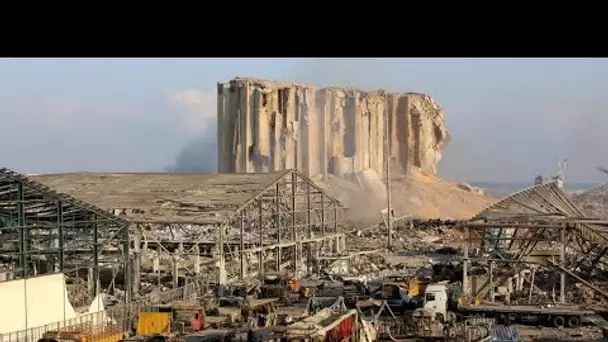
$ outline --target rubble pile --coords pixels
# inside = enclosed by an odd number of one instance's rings
[[[340,260],[333,263],[326,269],[324,270],[327,274],[338,275],[360,276],[365,275],[367,276],[372,275],[380,275],[391,271],[390,265],[384,257],[378,254],[367,254],[353,257],[349,260]]]
[[[570,285],[567,291],[566,301],[568,302],[586,305],[586,306],[598,308],[599,307],[606,307],[606,302],[605,297],[580,283],[575,283]],[[608,282],[596,282],[596,285],[601,288],[608,288]]]
[[[460,243],[463,238],[463,232],[459,229],[455,228],[459,223],[459,221],[425,220],[414,220],[404,218],[393,221],[393,244],[394,250],[403,252],[428,253],[433,253],[439,248],[443,247],[448,244]],[[388,230],[385,224],[383,223],[364,229],[354,230],[349,238],[349,245],[354,248],[363,250],[367,249],[380,248],[387,246],[388,240]]]
[[[209,225],[199,225],[186,224],[178,226],[172,225],[161,226],[157,225],[143,225],[144,239],[151,241],[201,241],[212,242],[218,240],[218,230],[217,226]],[[240,237],[240,231],[237,229],[229,229],[227,232],[227,238],[231,240],[238,240]],[[246,239],[251,240],[257,237],[257,235],[246,232]]]
[[[412,215],[421,218],[462,219],[467,219],[473,216],[493,202],[493,198],[483,195],[483,192],[475,188],[442,180],[433,175],[417,170],[411,170],[407,177],[401,177],[393,179],[391,191],[396,210],[399,213]]]
[[[482,191],[462,183],[458,184],[444,181],[433,175],[416,170],[411,170],[407,176],[394,177],[391,184],[392,208],[397,217],[406,215],[424,219],[468,219],[492,203],[494,199],[488,196],[484,195]],[[380,219],[380,210],[387,208],[387,200],[377,194],[386,193],[386,187],[379,189],[378,182],[366,181],[361,181],[362,176],[369,180],[383,179],[371,169],[359,174],[353,175],[347,179],[329,174],[326,181],[322,175],[311,177],[317,185],[324,188],[327,184],[327,192],[350,208],[350,220],[356,223],[358,227],[367,227]]]
[[[608,217],[608,183],[580,192],[574,193],[572,196],[572,201],[584,211],[588,216],[600,218],[604,218]]]

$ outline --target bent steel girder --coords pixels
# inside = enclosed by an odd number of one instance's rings
[[[122,263],[128,250],[128,222],[101,209],[67,195],[55,191],[14,171],[0,167],[0,256],[1,262],[6,264],[15,278],[25,278],[37,275],[75,271],[86,269],[98,269],[102,265]]]
[[[600,243],[595,243],[583,237],[580,230],[576,229],[571,230],[573,238],[576,242],[570,246],[578,252],[568,261],[568,265],[576,274],[591,276],[599,278],[603,280],[608,280],[608,274],[602,271],[604,269],[608,269],[608,245]]]
[[[534,186],[517,192],[493,204],[472,218],[471,221],[485,221],[485,228],[476,229],[475,235],[484,237],[481,241],[481,247],[486,248],[489,242],[493,243],[495,249],[501,249],[516,255],[515,260],[522,260],[540,245],[545,245],[559,241],[560,229],[565,229],[566,240],[570,248],[577,251],[576,256],[568,261],[568,267],[578,273],[589,275],[597,266],[607,262],[608,252],[608,231],[595,224],[585,222],[586,216],[584,212],[571,202],[554,181],[546,184]],[[487,232],[491,232],[489,240]],[[533,226],[539,224],[539,229]],[[487,241],[493,239],[497,241]]]
[[[535,186],[518,191],[491,205],[473,217],[471,221],[482,220],[500,220],[505,221],[511,219],[517,221],[524,221],[522,218],[540,219],[554,216],[557,217],[585,217],[584,213],[569,200],[555,182],[552,182]]]

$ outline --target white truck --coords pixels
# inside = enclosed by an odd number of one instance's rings
[[[462,317],[479,316],[497,318],[502,321],[518,322],[525,323],[548,323],[555,327],[578,327],[584,319],[596,315],[595,311],[584,310],[576,306],[546,307],[520,305],[516,306],[484,305],[462,305],[455,299],[450,298],[447,281],[428,285],[426,289],[422,308],[418,309],[414,312],[414,316],[419,317],[427,317],[441,322],[452,321]]]

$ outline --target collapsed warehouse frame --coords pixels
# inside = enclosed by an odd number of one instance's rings
[[[208,283],[217,283],[220,289],[240,279],[250,279],[269,271],[288,270],[297,273],[318,271],[317,263],[324,256],[339,254],[345,250],[345,237],[342,227],[346,209],[335,199],[329,196],[306,176],[294,169],[265,173],[217,174],[171,174],[161,173],[103,174],[93,173],[37,176],[36,179],[53,188],[66,192],[114,213],[130,223],[132,251],[132,270],[142,270],[145,278],[161,278],[164,264],[169,264],[166,275],[170,274],[176,288],[181,280],[206,274]],[[134,293],[140,292],[141,272],[132,272],[128,276]]]
[[[512,295],[527,291],[525,298],[530,304],[533,292],[555,292],[558,285],[559,300],[553,299],[562,303],[567,303],[568,284],[567,277],[573,278],[578,282],[607,298],[608,292],[602,289],[608,280],[608,275],[605,271],[608,260],[608,221],[589,218],[568,199],[557,183],[553,182],[539,185],[517,192],[490,206],[474,217],[465,227],[465,241],[463,271],[463,285],[466,294],[494,301],[497,296],[509,302]],[[535,281],[536,271],[541,267],[553,270],[552,275],[559,274],[559,279],[545,279],[544,283],[551,288],[541,288]],[[472,264],[484,265],[488,271],[486,275],[470,276]],[[524,282],[530,285],[529,290],[523,288]]]
[[[64,273],[67,277],[70,296],[75,305],[90,304],[99,289],[100,275],[104,269],[118,270],[124,266],[129,250],[128,222],[101,209],[78,200],[68,195],[57,192],[25,176],[5,168],[0,168],[0,259],[5,268],[0,273],[2,280],[25,279],[47,274]]]
[[[282,271],[289,267],[294,273],[313,272],[313,264],[323,255],[343,254],[345,247],[345,238],[342,228],[344,209],[336,199],[328,195],[305,176],[294,170],[288,170],[259,194],[248,201],[236,211],[234,216],[223,224],[220,236],[220,246],[229,244],[235,240],[228,231],[238,227],[238,248],[230,248],[226,260],[239,260],[239,278],[246,278],[254,273],[261,275],[269,268],[275,271]],[[252,253],[258,254],[257,268],[251,269]],[[305,248],[307,252],[306,259],[303,253]],[[219,250],[226,251],[226,247]],[[270,261],[274,265],[267,265]],[[305,265],[307,269],[300,269]],[[252,247],[246,248],[246,244]]]

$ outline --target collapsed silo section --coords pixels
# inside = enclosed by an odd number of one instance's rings
[[[294,168],[299,169],[308,174],[316,173],[315,167],[318,163],[317,134],[319,129],[315,107],[315,92],[312,86],[252,79],[242,79],[238,78],[226,83],[218,83],[218,163],[220,172],[264,172]]]
[[[429,95],[414,93],[388,93],[382,90],[372,91],[334,87],[318,89],[310,85],[245,78],[237,78],[225,83],[218,84],[218,162],[220,172],[263,172],[295,168],[311,176],[328,172],[340,177],[347,177],[366,170],[373,170],[383,179],[386,174],[386,156],[391,155],[392,173],[405,175],[412,167],[435,175],[442,150],[449,140],[442,109]]]

